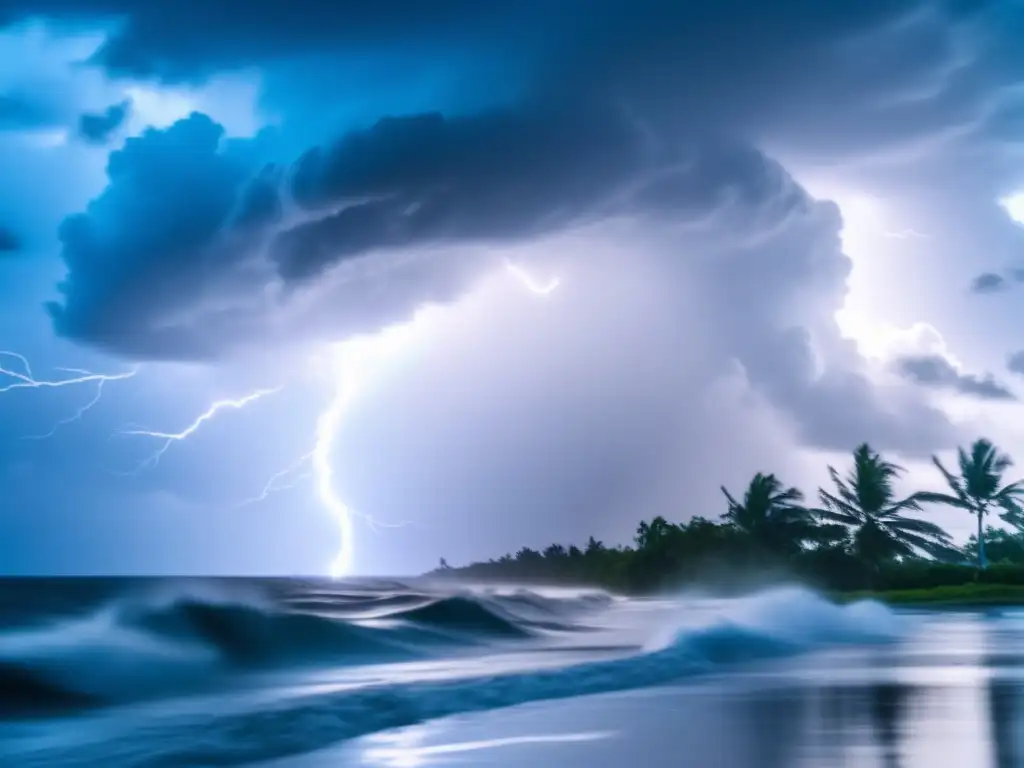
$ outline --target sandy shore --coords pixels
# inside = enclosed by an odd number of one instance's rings
[[[721,680],[685,687],[656,689],[535,704],[445,720],[379,734],[305,756],[266,764],[260,768],[337,768],[344,765],[378,768],[415,768],[461,766],[493,766],[503,768],[564,768],[571,765],[592,768],[833,768],[934,768],[938,765],[1009,768],[1020,765],[1012,733],[1019,721],[1016,707],[999,706],[1022,695],[1016,682],[992,697],[992,683],[964,674],[923,684],[870,680],[841,685],[767,677],[739,681]]]

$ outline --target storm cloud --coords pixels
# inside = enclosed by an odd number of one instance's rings
[[[545,44],[536,54],[546,65],[554,42],[563,40],[574,65],[590,65],[612,53],[620,57],[656,44],[656,56],[677,48],[688,61],[714,62],[719,69],[743,67],[751,74],[757,66],[730,57],[729,51],[747,45],[758,60],[768,51],[784,52],[789,45],[809,50],[821,41],[854,33],[903,16],[921,5],[907,0],[868,0],[858,3],[822,5],[811,0],[791,0],[772,9],[749,0],[736,0],[706,5],[682,4],[665,0],[565,0],[554,5],[538,0],[481,4],[466,0],[442,0],[427,5],[411,0],[385,0],[371,5],[353,0],[305,2],[302,13],[283,0],[261,0],[248,5],[244,14],[229,0],[135,3],[128,0],[8,0],[0,10],[0,19],[11,23],[33,17],[77,18],[82,21],[118,21],[113,33],[93,58],[112,73],[177,80],[201,77],[212,70],[238,67],[291,55],[346,46],[358,48],[413,45],[438,51],[463,46],[507,52]],[[942,5],[953,10],[966,4],[950,2]]]
[[[899,373],[908,379],[924,386],[948,389],[968,396],[990,400],[1017,400],[1016,395],[1005,385],[997,381],[991,374],[979,375],[962,372],[945,357],[937,354],[900,357],[894,362]]]
[[[871,2],[825,6],[796,0],[779,9],[735,1],[705,6],[646,0],[645,12],[618,0],[603,0],[580,15],[577,1],[554,13],[549,3],[497,4],[484,8],[453,0],[430,8],[399,1],[375,6],[315,3],[301,15],[283,3],[258,2],[244,18],[204,6],[204,24],[184,5],[8,3],[7,19],[50,13],[88,18],[115,15],[123,21],[96,55],[96,61],[116,72],[160,78],[199,76],[210,68],[275,61],[304,46],[334,46],[347,39],[428,42],[433,25],[446,30],[440,37],[474,61],[515,50],[508,76],[519,84],[511,104],[462,113],[383,116],[366,127],[343,130],[338,140],[270,170],[260,147],[221,147],[221,130],[199,114],[164,132],[150,131],[111,156],[108,189],[81,215],[70,217],[60,231],[69,270],[62,301],[51,306],[59,332],[71,338],[138,357],[207,357],[234,343],[246,327],[267,333],[267,316],[312,298],[300,288],[334,277],[348,287],[333,303],[335,332],[368,331],[407,316],[423,303],[452,300],[464,294],[493,263],[458,249],[491,247],[616,217],[654,216],[693,223],[727,206],[736,190],[770,207],[798,206],[802,192],[780,192],[768,173],[748,192],[736,181],[755,143],[800,142],[815,151],[873,151],[962,127],[974,117],[983,94],[959,88],[956,79],[984,61],[965,63],[950,76],[952,62],[966,61],[956,43],[991,10],[986,3]],[[266,209],[252,222],[239,213],[254,200]],[[859,130],[829,130],[840,120],[856,121]],[[924,88],[927,95],[910,100],[901,95]],[[190,211],[179,211],[181,196],[190,198]]]
[[[89,142],[99,144],[106,143],[124,123],[129,116],[131,105],[131,100],[126,100],[110,106],[101,113],[87,113],[80,116],[78,129],[80,137]]]
[[[840,248],[841,217],[833,205],[816,201],[754,143],[780,146],[803,140],[813,153],[874,151],[957,129],[973,119],[981,95],[962,92],[948,68],[958,57],[955,43],[986,6],[878,2],[841,6],[791,2],[784,11],[734,2],[699,8],[651,1],[648,15],[614,1],[598,4],[575,33],[531,51],[541,69],[513,57],[519,95],[508,104],[455,113],[387,115],[285,163],[266,140],[225,140],[223,128],[201,113],[129,140],[109,157],[107,189],[82,213],[66,219],[60,233],[68,275],[50,309],[59,334],[116,354],[147,359],[212,359],[242,347],[370,332],[409,318],[422,306],[458,300],[500,265],[501,250],[619,223],[634,228],[628,258],[672,258],[681,281],[709,280],[708,291],[730,311],[711,310],[722,363],[736,361],[758,390],[798,418],[809,442],[835,448],[866,428],[910,450],[950,436],[945,418],[924,404],[882,404],[866,376],[856,350],[839,336],[832,316],[843,304],[850,263]],[[184,37],[160,37],[147,9],[134,9],[95,59],[113,71],[167,79],[201,76],[206,68],[288,54],[295,41],[336,40],[384,25],[393,42],[413,33],[421,12],[403,4],[370,11],[339,4],[282,25],[279,5],[263,3],[217,51],[202,46],[211,29],[192,27],[188,52],[177,45]],[[544,7],[531,3],[471,10],[443,3],[433,19],[459,18],[445,35],[486,59],[469,41],[489,27],[513,50],[524,50]],[[860,118],[858,131],[829,130],[835,120]],[[526,261],[565,261],[525,248]],[[847,107],[820,110],[840,92]],[[903,95],[929,85],[926,96],[908,101]],[[166,30],[182,19],[169,9]],[[551,32],[568,18],[553,14]],[[741,8],[749,23],[731,23]]]

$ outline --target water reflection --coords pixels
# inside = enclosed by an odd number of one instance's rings
[[[987,615],[943,616],[940,625],[889,649],[857,652],[834,658],[803,659],[761,676],[737,674],[703,685],[685,685],[657,694],[571,700],[510,710],[430,728],[410,729],[364,743],[363,764],[386,768],[468,765],[544,768],[581,764],[592,768],[620,768],[624,766],[705,768],[940,768],[947,765],[974,768],[1024,768],[1024,625]]]
[[[738,725],[748,736],[749,747],[745,762],[764,768],[787,768],[793,764],[807,728],[805,713],[806,691],[797,689],[759,692],[746,698],[739,708],[742,716]]]
[[[518,746],[541,745],[577,744],[599,741],[614,736],[614,732],[602,731],[553,734],[540,734],[426,744],[443,730],[433,723],[370,737],[361,755],[362,765],[378,768],[421,768],[432,765],[444,764],[448,759],[458,755]]]
[[[910,687],[896,683],[883,683],[870,686],[868,695],[871,713],[877,739],[881,752],[882,764],[887,768],[900,768],[901,717],[912,692]]]
[[[994,761],[996,768],[1014,768],[1022,764],[1019,758],[1015,741],[1015,730],[1018,713],[1017,699],[1019,695],[1019,687],[1017,683],[991,678],[988,687],[988,701],[991,725],[991,736],[993,744]]]

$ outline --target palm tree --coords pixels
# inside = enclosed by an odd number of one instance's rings
[[[969,455],[962,447],[958,449],[959,477],[953,474],[945,468],[938,458],[933,456],[933,462],[942,474],[953,494],[925,492],[918,494],[919,501],[943,504],[965,510],[977,517],[977,554],[979,568],[984,569],[986,564],[983,518],[993,506],[1002,508],[1002,519],[1020,528],[1024,522],[1024,515],[1017,499],[1024,496],[1024,481],[1016,481],[1002,486],[1002,475],[1014,464],[1008,455],[1000,453],[991,441],[981,437],[973,443]]]
[[[749,536],[766,550],[782,555],[792,555],[799,551],[805,542],[814,538],[815,523],[811,514],[802,504],[803,494],[798,488],[786,488],[774,474],[756,473],[744,493],[742,502],[737,501],[723,485],[721,489],[728,502],[728,509],[722,518]]]
[[[864,561],[874,566],[890,558],[912,556],[920,552],[935,555],[948,553],[952,546],[950,536],[936,524],[904,516],[907,511],[920,511],[920,494],[898,499],[893,482],[904,472],[903,468],[885,460],[867,444],[862,444],[853,452],[854,466],[844,480],[831,465],[828,470],[836,491],[831,493],[819,488],[819,497],[824,508],[815,511],[825,521],[843,525],[850,529],[853,537],[853,551]]]

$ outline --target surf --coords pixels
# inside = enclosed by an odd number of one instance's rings
[[[711,674],[733,672],[750,664],[842,646],[887,643],[900,639],[907,632],[909,620],[872,601],[840,606],[802,588],[779,588],[747,597],[717,601],[680,600],[672,604],[677,620],[651,630],[651,641],[636,653],[563,666],[435,680],[378,683],[364,686],[328,686],[280,695],[269,707],[237,708],[203,716],[201,743],[195,739],[196,717],[184,713],[103,741],[104,755],[118,755],[117,765],[186,764],[240,765],[318,749],[349,739],[429,720],[541,701],[683,683]],[[407,619],[386,632],[417,626],[415,620],[458,633],[467,631],[466,617],[474,619],[472,632],[487,631],[474,623],[483,607],[495,605],[496,596],[470,598],[466,594],[436,600],[442,608],[425,614],[418,608],[401,608]],[[557,604],[532,595],[526,599],[553,611],[560,610]],[[508,622],[512,603],[506,603],[497,619]],[[85,747],[76,752],[85,766],[91,758]],[[700,605],[702,619],[696,622],[690,614]]]

